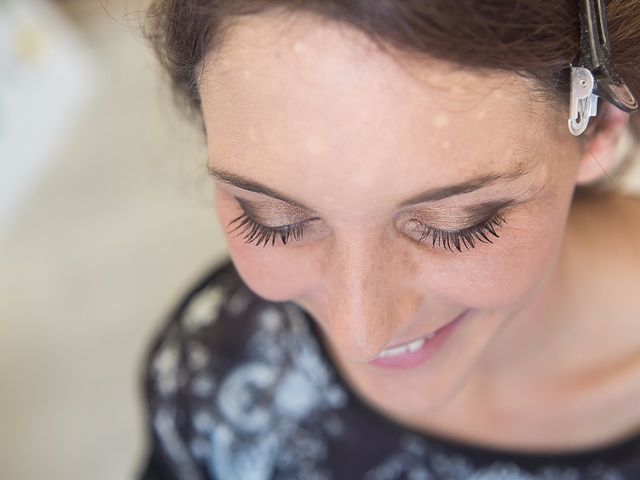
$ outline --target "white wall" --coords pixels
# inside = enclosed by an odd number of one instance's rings
[[[71,123],[61,143],[41,158],[40,166],[22,190],[19,212],[12,214],[0,242],[0,478],[10,480],[112,480],[132,478],[143,454],[142,414],[138,399],[138,377],[140,364],[152,332],[188,284],[225,252],[212,207],[201,136],[177,114],[159,83],[155,64],[134,29],[135,17],[125,18],[117,2],[105,2],[117,21],[111,20],[96,1],[83,1],[74,6],[81,22],[78,35],[92,56],[100,76],[89,86],[95,92]],[[136,10],[130,1],[126,8]],[[35,141],[27,136],[22,142]]]
[[[7,0],[0,4],[0,164],[2,171],[0,178],[0,235],[8,229],[37,182],[52,166],[53,152],[60,148],[97,88],[98,72],[92,54],[65,16],[45,0]]]

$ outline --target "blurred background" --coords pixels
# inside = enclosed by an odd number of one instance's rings
[[[173,105],[171,93],[140,33],[143,0],[0,0],[0,275],[0,480],[130,479],[138,471],[145,453],[144,419],[140,396],[141,367],[151,336],[188,287],[227,254],[214,213],[210,185],[205,172],[206,159],[203,135]],[[621,184],[624,188],[640,190],[640,161]]]
[[[142,1],[102,0],[47,1],[43,0],[0,0],[0,301],[0,480],[132,479],[144,455],[143,409],[139,401],[141,365],[151,336],[187,287],[226,253],[213,209],[202,134],[173,106],[171,95],[140,33]]]

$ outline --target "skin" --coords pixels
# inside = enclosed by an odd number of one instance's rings
[[[610,197],[594,205],[573,199],[574,187],[603,173],[593,169],[593,152],[606,167],[628,117],[615,111],[589,145],[569,134],[565,111],[534,96],[533,82],[510,73],[465,71],[438,60],[381,51],[360,32],[306,15],[263,14],[238,21],[228,30],[222,46],[208,56],[199,82],[218,218],[226,234],[230,254],[242,278],[255,293],[271,301],[293,301],[309,312],[319,325],[338,369],[363,399],[380,412],[407,426],[467,441],[511,449],[568,450],[597,445],[640,426],[638,406],[640,395],[638,382],[640,342],[628,333],[640,316],[630,285],[638,285],[638,254],[628,247],[629,239],[640,240],[640,228],[628,223],[614,255],[607,254],[611,242],[594,225],[593,211],[603,212],[597,218],[620,230],[610,212],[640,218],[637,201]],[[416,339],[434,331],[464,313],[465,318],[443,349],[426,364],[406,371],[385,369],[369,364],[384,348]],[[475,248],[450,251],[428,240],[421,243],[415,220],[440,229],[458,230],[483,221],[494,212],[506,220],[490,243],[476,242]],[[229,224],[243,213],[243,204],[255,220],[272,227],[307,221],[303,239],[263,246],[248,244]],[[474,191],[398,209],[398,205],[425,191],[492,173],[515,171],[525,174]],[[239,177],[267,187],[303,204],[305,208],[231,184]],[[610,318],[611,308],[593,303],[603,289],[616,292],[616,317],[605,324],[601,318]],[[498,212],[477,206],[504,199],[511,202]]]

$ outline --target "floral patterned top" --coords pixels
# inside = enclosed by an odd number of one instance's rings
[[[256,296],[242,281],[228,259],[195,284],[169,317],[150,348],[144,374],[145,399],[149,432],[149,451],[138,478],[145,480],[271,480],[537,480],[640,480],[640,433],[608,447],[571,454],[541,454],[492,449],[428,435],[409,429],[380,414],[357,396],[334,366],[313,319],[295,304],[270,302]]]

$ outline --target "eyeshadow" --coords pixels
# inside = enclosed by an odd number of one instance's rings
[[[416,219],[425,224],[430,225],[447,230],[455,230],[468,227],[490,218],[503,209],[518,203],[515,199],[502,199],[466,206],[433,208],[433,207],[417,209],[406,213],[406,216]]]
[[[234,197],[241,207],[250,218],[255,221],[266,226],[276,227],[282,225],[298,223],[313,218],[311,213],[300,209],[281,201],[251,201],[234,196]]]

